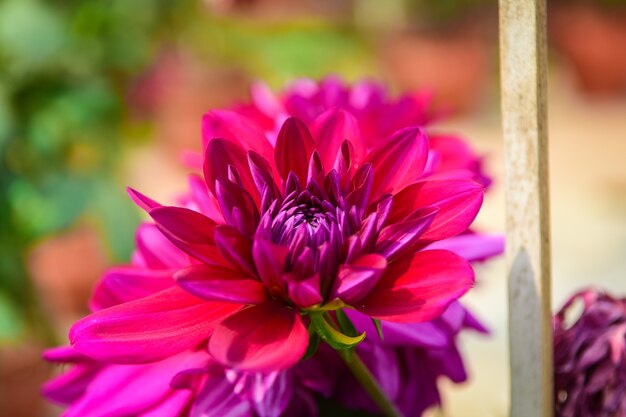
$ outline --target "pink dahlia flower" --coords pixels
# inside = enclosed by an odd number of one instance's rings
[[[208,350],[218,362],[241,370],[268,371],[290,368],[303,357],[309,342],[308,324],[312,321],[317,332],[332,331],[322,312],[348,306],[374,319],[402,322],[426,321],[435,318],[473,285],[474,273],[467,260],[447,250],[424,250],[429,244],[463,233],[474,219],[482,203],[484,187],[471,179],[432,178],[425,175],[429,155],[427,137],[419,127],[401,129],[370,148],[362,141],[359,127],[350,113],[342,110],[324,112],[309,126],[296,117],[286,119],[275,141],[236,113],[210,113],[212,138],[207,140],[203,170],[208,191],[196,200],[204,203],[204,214],[182,207],[165,207],[132,190],[132,195],[154,220],[157,227],[181,252],[192,258],[192,265],[174,273],[178,285],[140,299],[103,309],[76,323],[69,334],[74,348],[79,352],[96,359],[122,363],[142,363],[161,360],[208,341]]]
[[[557,417],[614,417],[626,415],[626,299],[615,298],[606,293],[588,289],[574,294],[555,316],[553,321],[554,329],[555,413]],[[570,315],[574,314],[576,303],[582,303],[583,310],[573,323]]]

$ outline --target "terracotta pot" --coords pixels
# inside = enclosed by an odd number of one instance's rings
[[[423,89],[431,90],[435,96],[435,101],[444,106],[444,110],[455,112],[470,110],[480,104],[486,93],[489,80],[492,76],[494,69],[495,45],[480,32],[469,26],[453,32],[439,32],[425,31],[399,33],[391,36],[382,43],[380,53],[383,68],[387,71],[390,77],[399,88],[406,91],[413,91]]]
[[[579,86],[584,91],[591,94],[604,95],[614,95],[626,92],[626,8],[612,10],[586,5],[556,5],[549,10],[548,26],[550,44],[573,69]]]

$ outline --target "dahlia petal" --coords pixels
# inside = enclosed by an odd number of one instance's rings
[[[120,363],[145,363],[159,360],[193,347],[209,337],[219,322],[242,307],[238,305],[227,303],[207,302],[191,295],[176,286],[147,297],[98,311],[76,322],[71,329],[69,335],[73,347],[76,351],[98,360]]]
[[[406,219],[415,210],[421,207],[435,207],[439,209],[431,224],[419,239],[426,241],[437,241],[457,235],[465,231],[474,220],[482,204],[484,193],[484,187],[476,182],[469,180],[449,180],[447,181],[422,181],[409,185],[393,196],[392,211],[390,215],[390,222],[398,222]]]
[[[216,256],[218,255],[213,236],[216,223],[211,220],[207,217],[201,214],[191,210],[179,207],[160,207],[152,210],[150,213],[160,231],[176,246],[191,256],[201,261],[208,263],[215,263]]]
[[[142,298],[173,286],[175,283],[172,278],[172,272],[165,270],[151,270],[142,268],[130,267],[116,267],[108,270],[95,287],[90,303],[91,309],[95,311],[110,307],[119,304]]]
[[[170,269],[188,265],[190,261],[189,256],[180,250],[169,241],[154,223],[142,223],[138,228],[136,235],[136,240],[137,250],[133,259],[133,265],[138,260],[138,266],[144,267],[150,269]]]
[[[145,211],[149,213],[153,209],[161,206],[160,204],[139,192],[130,187],[127,187],[127,192],[134,203]]]
[[[342,109],[336,110],[329,110],[323,113],[316,118],[311,127],[311,131],[315,142],[315,147],[319,153],[323,167],[332,167],[342,144],[347,139],[357,146],[361,141],[361,135],[357,120],[352,114]],[[364,152],[361,148],[355,148],[356,160],[360,160]]]
[[[335,288],[330,299],[337,297],[349,304],[353,301],[359,300],[366,296],[369,292],[376,284],[383,273],[387,265],[387,261],[385,257],[377,254],[369,254],[360,257],[349,264],[340,265],[337,278],[335,282]]]
[[[306,183],[309,160],[315,148],[315,145],[308,128],[301,120],[295,117],[290,117],[284,122],[278,135],[274,151],[274,160],[279,173],[285,183],[290,172],[294,172],[300,180],[302,187],[306,186]]]
[[[248,163],[248,156],[245,148],[236,143],[221,139],[212,139],[208,144],[205,151],[205,158],[203,170],[206,183],[210,191],[220,200],[216,193],[216,181],[220,179],[227,179],[236,173],[241,186],[251,195],[255,203],[258,204],[259,193],[257,191]]]
[[[66,372],[45,383],[42,388],[42,393],[44,397],[56,403],[64,405],[69,405],[79,400],[84,394],[89,384],[102,368],[92,363],[90,364],[78,364],[73,366],[73,368]]]
[[[243,188],[229,180],[221,178],[215,181],[216,187],[215,192],[224,218],[227,223],[237,228],[243,234],[249,236],[254,232],[259,221],[259,213],[256,205],[251,195]]]
[[[248,151],[248,161],[253,180],[259,193],[262,195],[265,189],[269,190],[273,198],[276,198],[280,196],[280,192],[273,178],[273,172],[270,163],[257,153],[253,151]]]
[[[189,184],[193,199],[197,206],[200,212],[216,222],[223,222],[223,217],[217,201],[214,196],[210,193],[206,183],[201,177],[195,174],[189,175]]]
[[[249,388],[252,392],[251,398],[253,407],[256,413],[260,417],[279,417],[284,416],[284,412],[292,398],[293,390],[295,385],[293,380],[292,373],[286,372],[274,372],[267,374],[254,374],[252,387]]]
[[[69,346],[61,346],[53,348],[46,349],[42,355],[42,358],[47,361],[55,363],[71,363],[88,362],[92,362],[92,359],[89,358],[78,352]]]
[[[245,272],[252,274],[256,273],[252,256],[252,240],[248,237],[242,234],[236,229],[227,225],[218,225],[215,229],[214,235],[215,243],[221,253],[228,262],[235,267]]]
[[[504,236],[491,234],[476,234],[470,233],[460,235],[433,243],[427,246],[428,249],[444,249],[455,253],[470,261],[481,261],[494,256],[502,254],[504,250],[505,241]]]
[[[388,139],[381,143],[368,154],[365,159],[365,163],[371,163],[374,168],[374,178],[372,190],[373,197],[386,193],[393,193],[418,180],[423,173],[428,157],[428,139],[421,129],[413,127],[403,129],[397,132]]]
[[[203,142],[206,146],[213,138],[223,138],[246,149],[250,149],[255,151],[262,155],[265,159],[269,160],[273,154],[272,147],[263,132],[245,118],[233,111],[223,110],[213,110],[203,116],[202,125]]]
[[[152,408],[166,399],[172,392],[169,385],[170,379],[178,372],[188,367],[196,367],[205,360],[207,355],[202,352],[186,352],[155,363],[142,365],[111,365],[104,368],[93,380],[80,400],[69,409],[64,416],[73,417],[98,417],[102,416],[121,417],[132,415],[137,415]]]
[[[258,273],[261,279],[272,294],[285,294],[286,288],[284,280],[282,278],[285,271],[285,265],[288,249],[284,246],[276,244],[268,240],[256,238],[253,243],[253,256]]]
[[[308,343],[308,332],[301,320],[298,311],[273,302],[269,302],[247,308],[229,317],[218,326],[209,342],[209,350],[215,359],[226,365],[237,369],[261,372],[286,369],[292,366],[300,360],[305,353]]]
[[[388,259],[400,256],[406,253],[413,252],[416,244],[421,236],[431,223],[437,212],[437,209],[431,208],[419,209],[410,219],[401,223],[392,224],[382,229],[379,234],[376,244],[376,252],[384,256]]]
[[[441,315],[451,302],[457,299],[470,289],[474,282],[474,273],[470,265],[466,260],[451,252],[440,250],[419,251],[410,259],[401,259],[387,266],[387,270],[368,296],[353,306],[366,315],[384,320],[400,322],[417,322],[431,320]]]
[[[435,170],[439,172],[461,169],[469,169],[475,172],[479,169],[480,160],[468,144],[468,142],[457,136],[445,135],[433,135],[429,140],[429,147],[441,155],[441,160]]]
[[[239,395],[234,389],[233,384],[221,374],[209,376],[203,389],[198,394],[189,414],[189,417],[204,417],[209,416],[232,417],[252,417],[253,413],[250,405],[247,401],[243,401]]]
[[[323,299],[320,293],[320,282],[319,275],[317,273],[303,280],[290,280],[287,282],[289,299],[291,300],[300,307],[305,308],[321,303]]]
[[[165,416],[172,417],[182,417],[186,416],[187,411],[193,399],[193,393],[188,391],[172,391],[159,403],[149,409],[142,412],[136,417],[161,417]]]
[[[266,297],[263,284],[254,277],[246,273],[226,267],[213,265],[197,265],[178,271],[174,276],[178,284],[184,289],[192,294],[209,301],[219,301],[243,304],[257,304],[266,300]]]

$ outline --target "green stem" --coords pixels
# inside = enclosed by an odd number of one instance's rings
[[[338,351],[340,355],[352,373],[386,417],[402,417],[402,414],[395,405],[386,395],[372,374],[354,351]]]

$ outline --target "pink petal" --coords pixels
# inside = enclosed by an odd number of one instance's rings
[[[179,207],[160,207],[151,211],[150,214],[160,231],[175,245],[183,251],[201,261],[208,263],[215,263],[216,258],[220,257],[214,241],[214,229],[217,224],[205,216],[201,214],[191,210]]]
[[[155,224],[151,223],[142,223],[138,228],[136,234],[136,245],[137,249],[133,257],[133,265],[141,266],[147,269],[169,269],[176,268],[188,265],[191,262],[189,256],[171,243],[169,239],[165,237]]]
[[[153,208],[160,207],[161,205],[155,201],[151,199],[139,192],[130,187],[127,187],[127,192],[135,204],[144,210],[149,213]]]
[[[309,161],[314,149],[315,145],[307,126],[299,119],[295,117],[290,117],[284,122],[278,135],[274,151],[274,159],[279,173],[285,183],[290,172],[295,172],[303,188],[306,184]]]
[[[193,400],[193,393],[188,391],[171,391],[161,402],[147,410],[143,411],[138,417],[161,417],[165,416],[178,417],[183,417],[187,416],[189,406]]]
[[[243,272],[222,266],[208,265],[197,265],[179,271],[175,274],[175,278],[179,285],[190,293],[209,301],[217,301],[230,302],[242,304],[257,304],[266,300],[266,297],[263,284],[254,277]]]
[[[210,193],[206,183],[203,178],[195,174],[189,175],[189,187],[192,194],[193,200],[196,204],[200,212],[210,218],[210,219],[219,223],[223,222],[223,217],[217,201],[214,196]]]
[[[300,318],[299,312],[278,303],[269,302],[247,308],[229,317],[218,326],[209,342],[209,350],[215,359],[227,365],[238,369],[261,372],[286,369],[297,363],[302,357],[306,350],[308,343],[308,333]]]
[[[484,187],[476,182],[469,180],[444,180],[442,181],[422,181],[408,186],[393,196],[392,211],[390,215],[390,222],[396,222],[404,220],[415,210],[421,207],[435,207],[439,209],[432,222],[420,239],[426,241],[436,241],[457,235],[465,231],[474,220],[482,204],[484,193]]]
[[[260,195],[263,195],[264,190],[267,189],[271,192],[272,197],[275,198],[279,196],[280,192],[273,177],[274,174],[270,163],[257,153],[253,151],[248,151],[248,161],[253,180]]]
[[[196,346],[211,335],[217,324],[226,317],[240,309],[239,305],[227,303],[208,302],[193,296],[178,287],[173,287],[151,296],[98,311],[78,321],[71,329],[69,335],[73,347],[79,352],[98,360],[120,363],[146,363],[162,359]]]
[[[371,163],[374,169],[373,198],[385,193],[393,193],[418,180],[421,176],[425,168],[428,156],[428,139],[421,129],[414,127],[401,129],[385,141],[381,143],[369,153],[365,159],[365,163]]]
[[[225,220],[228,224],[236,228],[242,233],[247,236],[252,235],[259,220],[259,213],[255,202],[250,194],[243,188],[228,179],[221,178],[216,180],[215,185],[215,193]]]
[[[427,247],[429,249],[444,249],[455,253],[470,261],[480,261],[503,253],[505,243],[504,236],[500,235],[477,233],[467,233],[447,239],[435,242]]]
[[[414,252],[424,231],[428,228],[436,214],[437,210],[433,208],[427,208],[416,211],[410,219],[401,223],[392,224],[382,229],[378,237],[376,244],[376,252],[384,256],[388,259],[392,259],[408,253]]]
[[[221,110],[214,110],[204,115],[203,120],[202,119],[203,141],[205,145],[214,138],[222,138],[237,144],[247,151],[254,150],[268,160],[272,157],[273,152],[271,146],[263,132],[247,119],[233,111]]]
[[[84,395],[85,391],[93,379],[101,370],[101,366],[93,364],[79,364],[75,365],[68,371],[63,373],[51,380],[45,383],[42,388],[42,394],[48,399],[58,404],[69,405],[78,401]]]
[[[352,114],[344,110],[341,109],[337,110],[328,110],[316,118],[311,127],[311,131],[323,166],[328,168],[333,166],[342,143],[347,139],[356,146],[361,143],[361,135],[357,120]],[[355,147],[355,159],[360,160],[365,152],[359,147]]]
[[[244,235],[234,228],[227,225],[218,225],[215,229],[214,235],[215,243],[221,253],[230,265],[245,272],[255,275],[256,271],[252,255],[252,239]]]
[[[221,139],[212,139],[208,144],[205,153],[205,158],[203,170],[206,183],[210,191],[217,197],[216,192],[216,180],[220,179],[224,180],[229,178],[229,170],[235,169],[241,181],[241,185],[253,198],[257,205],[259,194],[258,194],[249,166],[248,161],[247,150],[236,143]]]
[[[90,301],[90,306],[92,310],[99,310],[123,303],[146,297],[175,285],[171,271],[163,270],[161,271],[130,267],[116,267],[108,270],[96,286]]]
[[[355,300],[359,300],[366,296],[376,284],[383,273],[387,265],[387,261],[385,257],[377,254],[369,254],[360,257],[349,264],[341,265],[335,283],[334,295],[330,298],[338,297],[348,304]]]
[[[206,353],[199,352],[186,352],[156,363],[140,365],[110,365],[102,370],[89,385],[83,397],[68,410],[64,416],[73,417],[89,417],[141,415],[140,413],[150,410],[167,399],[172,392],[169,382],[174,375],[184,369],[191,367],[197,367],[207,359]]]
[[[470,265],[466,260],[451,252],[440,250],[430,250],[416,253],[412,258],[399,260],[389,265],[385,273],[379,282],[365,299],[354,305],[359,311],[372,317],[399,322],[415,322],[431,320],[442,314],[450,303],[457,299],[472,287],[474,280],[474,273]]]
[[[288,280],[288,291],[289,299],[299,306],[305,308],[321,303],[323,299],[320,293],[320,283],[319,274],[315,274],[303,280]]]
[[[286,294],[286,286],[283,277],[285,270],[285,264],[288,251],[286,247],[281,245],[276,244],[268,240],[256,238],[253,243],[253,256],[258,274],[272,295]]]

